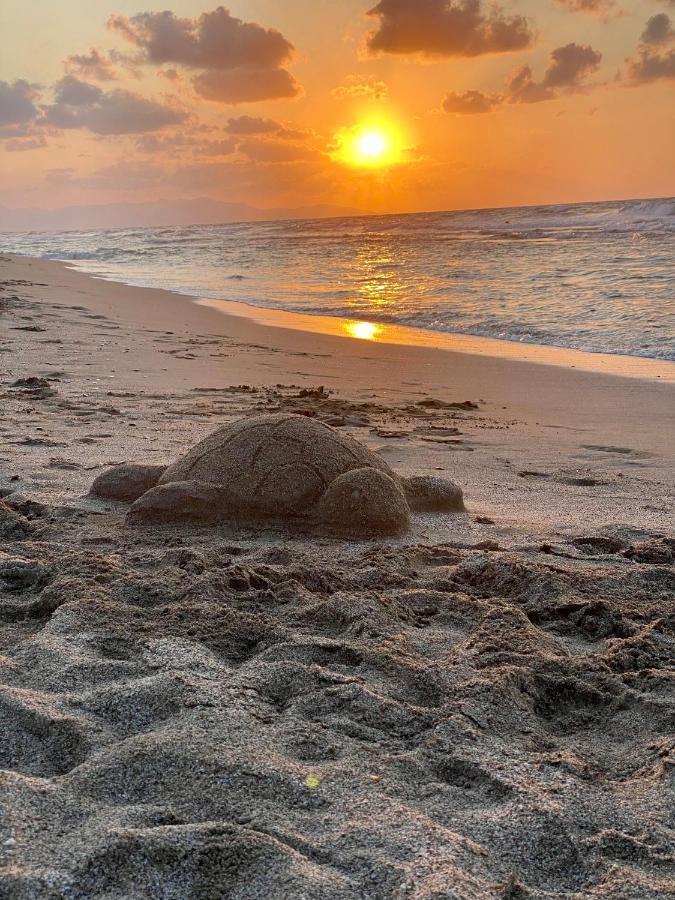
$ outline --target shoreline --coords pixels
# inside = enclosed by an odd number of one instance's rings
[[[501,520],[519,534],[535,529],[579,528],[584,521],[624,521],[664,528],[672,471],[675,441],[675,389],[671,381],[619,375],[428,346],[389,343],[280,327],[281,316],[274,325],[216,310],[167,290],[133,287],[83,274],[60,262],[24,257],[3,257],[1,265],[18,284],[5,350],[0,359],[6,382],[66,370],[56,389],[84,398],[92,394],[121,413],[117,427],[84,432],[77,440],[93,440],[83,467],[62,480],[63,495],[73,499],[85,492],[86,473],[110,460],[141,459],[149,453],[175,457],[231,410],[263,407],[263,397],[287,404],[274,395],[323,386],[331,397],[323,406],[346,404],[355,410],[372,405],[377,412],[347,430],[404,471],[445,471],[465,486],[474,513]],[[417,426],[420,403],[444,404],[470,400],[481,409],[475,416],[457,413],[460,437],[436,442]],[[24,457],[34,468],[34,489],[53,491],[43,470],[59,452],[34,446]],[[70,447],[72,430],[88,420],[79,414],[66,429],[55,419],[48,440]],[[220,394],[233,398],[230,406],[206,402]],[[442,525],[461,531],[468,524],[453,520]],[[5,456],[21,461],[19,432],[16,450]],[[596,485],[586,491],[574,481]]]
[[[176,292],[199,305],[218,310],[224,315],[244,317],[264,326],[361,340],[365,343],[380,343],[434,349],[526,363],[531,363],[612,375],[620,377],[675,382],[675,362],[646,357],[636,357],[619,354],[595,353],[554,346],[504,340],[456,332],[437,332],[432,330],[324,315],[297,313],[233,301],[198,299]],[[354,332],[364,325],[373,336],[363,337]]]
[[[143,290],[157,290],[181,297],[197,305],[216,310],[223,315],[244,318],[263,326],[361,340],[365,343],[379,343],[428,348],[566,368],[577,368],[584,371],[604,373],[621,377],[659,380],[675,383],[675,361],[633,356],[617,353],[592,352],[558,346],[516,341],[458,332],[444,332],[416,327],[352,319],[330,315],[301,313],[250,304],[239,301],[205,298],[175,290],[152,286],[143,286],[115,278],[97,274],[66,260],[58,260],[27,256],[23,258],[56,263],[95,280]],[[366,338],[353,334],[353,325],[368,325],[372,333]]]

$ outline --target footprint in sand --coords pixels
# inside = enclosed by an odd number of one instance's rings
[[[589,452],[578,454],[577,458],[583,459],[592,458],[595,453],[601,453],[605,455],[607,463],[620,463],[624,465],[640,465],[640,461],[656,459],[656,455],[652,453],[619,446],[607,445],[582,445],[582,450]],[[612,461],[611,457],[616,457]]]

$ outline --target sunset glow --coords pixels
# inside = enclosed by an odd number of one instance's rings
[[[484,208],[670,195],[675,191],[672,161],[671,91],[674,77],[675,21],[671,0],[424,0],[358,0],[329,4],[233,0],[224,5],[193,0],[94,3],[78,0],[40,4],[40,20],[26,0],[4,0],[0,23],[6,38],[0,58],[0,222],[23,231],[50,225],[49,210],[72,209],[72,216],[53,215],[56,226],[125,225],[130,214],[137,223],[256,219],[292,209],[336,215]]]

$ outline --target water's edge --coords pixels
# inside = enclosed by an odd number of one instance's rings
[[[64,261],[87,274],[135,286],[169,289],[193,298],[246,304],[251,307],[306,315],[371,322],[383,330],[410,328],[443,336],[468,335],[523,346],[546,346],[597,354],[675,361],[675,199],[356,218],[120,229],[0,236],[4,251]]]
[[[243,318],[260,326],[334,337],[347,340],[412,347],[419,347],[513,361],[532,363],[628,378],[675,384],[675,363],[671,361],[615,354],[593,353],[567,348],[502,340],[476,335],[441,332],[397,325],[383,326],[371,337],[363,338],[353,329],[366,323],[362,320],[315,314],[305,314],[233,301],[202,298],[177,290],[146,284],[137,284],[91,273],[67,262],[54,260],[60,264],[89,278],[146,290],[170,293],[194,305],[213,310],[224,316]]]

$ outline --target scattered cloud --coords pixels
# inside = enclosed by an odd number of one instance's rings
[[[134,144],[140,153],[158,157],[164,155],[175,161],[181,159],[185,162],[192,158],[225,157],[238,153],[250,162],[271,163],[285,163],[314,158],[318,154],[307,146],[308,139],[314,136],[312,132],[291,128],[276,120],[246,116],[232,117],[223,129],[201,123],[167,133],[150,133],[140,135]]]
[[[571,43],[556,49],[551,53],[551,62],[546,71],[543,81],[545,86],[553,88],[567,88],[576,89],[580,87],[583,80],[598,69],[602,60],[602,54],[588,45],[583,46],[575,43]]]
[[[672,46],[675,42],[675,29],[669,16],[665,14],[658,14],[649,19],[641,36],[636,56],[627,61],[627,75],[628,81],[631,86],[654,82],[660,80],[670,80],[675,79],[675,50]],[[669,0],[669,5],[675,5],[675,1]]]
[[[177,133],[172,135],[150,134],[142,135],[136,142],[136,148],[143,153],[155,155],[163,153],[169,153],[174,154],[178,151],[183,151],[192,156],[219,157],[232,155],[237,150],[237,142],[233,138],[223,139],[209,139],[199,134],[192,134]]]
[[[575,43],[571,43],[552,51],[551,61],[541,81],[536,80],[529,65],[523,66],[516,70],[507,85],[507,100],[512,103],[536,103],[554,99],[561,90],[574,92],[583,89],[586,78],[598,70],[603,56],[589,45],[583,46]]]
[[[580,12],[598,16],[606,19],[616,12],[617,8],[615,0],[553,0],[557,5],[568,9],[575,12]]]
[[[172,105],[145,98],[137,94],[124,90],[103,91],[100,87],[80,80],[72,75],[68,75],[55,84],[54,103],[43,108],[44,123],[60,129],[72,129],[83,128],[100,135],[111,135],[134,134],[156,131],[168,126],[184,122],[187,118],[186,112]]]
[[[0,126],[24,125],[37,118],[39,111],[34,102],[39,98],[40,92],[38,86],[23,79],[18,79],[11,83],[4,81],[0,81]]]
[[[501,105],[503,99],[500,95],[489,96],[479,91],[474,90],[471,90],[461,93],[452,92],[446,95],[443,101],[443,110],[448,113],[463,115],[484,114],[492,111]]]
[[[637,57],[629,61],[628,68],[628,74],[630,81],[634,84],[648,83],[663,79],[675,79],[675,49],[659,55],[646,50],[641,50]]]
[[[170,68],[166,69],[160,69],[157,74],[168,81],[174,83],[178,83],[182,81],[182,76],[180,72],[174,68]]]
[[[551,53],[550,63],[541,80],[536,80],[531,65],[520,66],[508,80],[504,94],[487,95],[479,91],[471,90],[461,93],[449,92],[444,99],[442,106],[445,112],[459,115],[482,114],[492,112],[507,103],[537,103],[555,99],[561,91],[572,92],[584,90],[586,78],[599,68],[603,55],[591,47],[572,43],[556,49]]]
[[[641,44],[646,45],[661,45],[669,43],[675,38],[675,34],[670,17],[666,13],[661,13],[653,16],[648,20],[640,39]]]
[[[501,7],[478,0],[381,0],[378,4],[367,12],[367,16],[380,19],[377,29],[368,35],[367,46],[371,53],[408,54],[429,57],[468,57],[521,50],[531,46],[534,37],[529,23],[525,16],[505,13]]]
[[[88,53],[71,55],[65,59],[64,66],[67,74],[71,74],[103,82],[117,79],[118,75],[110,58],[93,47]]]
[[[297,97],[300,93],[299,85],[288,71],[282,68],[270,68],[252,69],[237,68],[229,70],[210,70],[197,75],[193,80],[193,85],[197,93],[205,99],[231,105],[246,103]]]
[[[345,79],[343,83],[332,90],[332,96],[338,99],[345,99],[357,97],[366,97],[370,99],[379,100],[386,98],[388,95],[388,88],[385,82],[372,77],[367,77],[356,75],[348,75]]]
[[[236,135],[269,134],[280,131],[283,126],[277,121],[270,119],[254,117],[244,115],[244,116],[229,118],[225,129],[228,133]]]
[[[265,163],[284,163],[311,159],[318,156],[317,152],[301,144],[297,144],[276,140],[249,139],[239,144],[239,151],[251,161]]]
[[[285,67],[294,57],[294,46],[278,31],[236,18],[224,7],[220,6],[195,18],[180,18],[170,11],[142,13],[134,16],[112,15],[107,26],[137,48],[136,62],[157,65],[171,64],[201,71],[192,78],[196,93],[207,99],[228,104],[295,97],[301,93],[301,87]]]
[[[318,137],[315,131],[303,129],[287,127],[283,127],[275,136],[280,139],[290,141],[305,141],[313,137]]]

